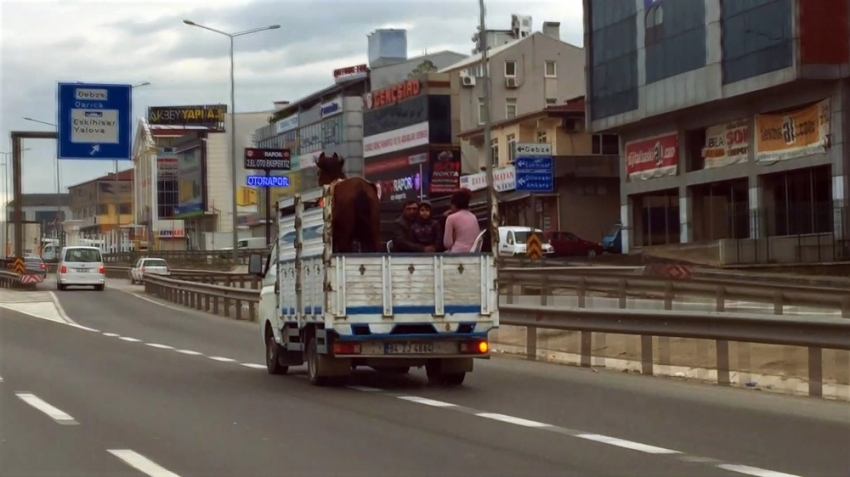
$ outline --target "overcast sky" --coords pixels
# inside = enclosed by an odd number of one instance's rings
[[[221,0],[148,1],[0,0],[0,152],[10,151],[10,130],[47,130],[51,127],[23,120],[26,116],[55,124],[56,120],[56,82],[152,83],[134,91],[134,117],[143,116],[148,106],[229,103],[229,77],[228,38],[181,23],[184,18],[221,30],[233,32],[279,23],[282,28],[240,38],[236,42],[236,112],[270,110],[274,100],[295,100],[331,84],[333,68],[366,63],[367,34],[379,27],[407,28],[409,57],[446,49],[468,54],[474,46],[470,39],[478,24],[478,0],[436,0],[415,2],[410,0],[275,0],[271,1]],[[580,46],[582,42],[581,0],[487,1],[487,28],[509,28],[511,13],[532,15],[534,31],[539,31],[544,21],[561,21],[561,39]],[[30,140],[25,144],[24,193],[56,191],[54,141]],[[61,161],[61,189],[112,171],[113,162]],[[126,161],[120,169],[131,167]]]

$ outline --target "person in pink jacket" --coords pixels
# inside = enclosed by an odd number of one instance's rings
[[[466,253],[471,252],[474,243],[480,232],[478,220],[476,216],[468,210],[472,192],[467,189],[461,189],[454,193],[450,203],[451,209],[445,223],[445,228],[443,241],[447,251],[454,253]]]

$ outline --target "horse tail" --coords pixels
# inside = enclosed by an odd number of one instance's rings
[[[356,233],[360,240],[361,250],[366,249],[371,249],[365,251],[374,253],[379,250],[371,250],[377,238],[372,236],[373,232],[372,222],[379,217],[372,217],[372,201],[366,188],[367,187],[375,187],[371,184],[367,184],[358,190],[354,199],[354,204],[357,215]]]

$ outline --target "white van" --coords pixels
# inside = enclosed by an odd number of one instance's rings
[[[533,231],[543,236],[543,232],[539,229],[533,229],[529,227],[519,226],[499,226],[499,245],[498,256],[518,257],[526,255],[526,242],[529,236]],[[548,240],[544,238],[542,245],[542,253],[546,256],[553,254],[554,250]]]
[[[62,248],[60,261],[57,266],[57,290],[64,290],[70,286],[93,286],[95,290],[103,291],[105,287],[105,268],[100,249],[92,246],[73,246]]]

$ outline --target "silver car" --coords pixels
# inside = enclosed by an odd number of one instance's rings
[[[105,268],[100,249],[86,246],[63,247],[60,260],[57,266],[57,290],[64,290],[70,286],[92,286],[95,290],[102,291],[105,287]]]

